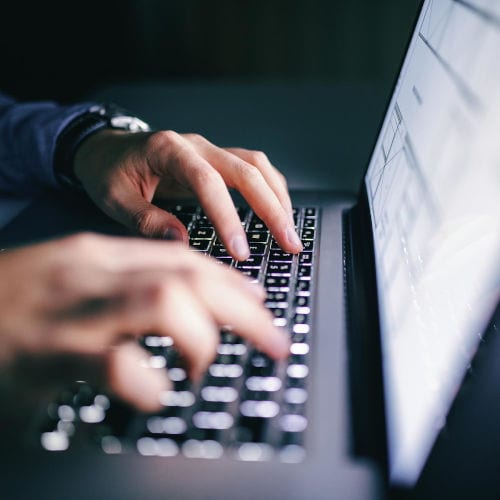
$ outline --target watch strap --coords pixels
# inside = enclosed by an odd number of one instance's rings
[[[73,165],[74,157],[77,149],[86,138],[108,126],[108,120],[101,116],[95,113],[87,112],[71,121],[63,130],[60,134],[57,141],[54,157],[54,170],[56,178],[60,183],[67,187],[76,188],[81,188],[81,183],[74,174]]]
[[[124,130],[128,131],[132,133],[139,132],[150,131],[151,129],[149,125],[135,116],[132,116],[123,109],[118,107],[113,104],[94,105],[85,113],[77,117],[68,124],[62,131],[57,140],[54,156],[54,172],[57,180],[64,186],[72,188],[81,189],[81,184],[74,172],[74,158],[77,150],[83,141],[91,135],[105,128]]]

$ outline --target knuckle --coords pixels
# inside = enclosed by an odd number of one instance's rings
[[[221,177],[219,173],[214,169],[208,165],[202,165],[193,169],[192,176],[193,182],[198,188],[202,188],[207,185],[212,186],[220,183]]]
[[[90,232],[81,232],[64,238],[63,242],[65,249],[69,255],[78,254],[87,254],[91,252],[97,244],[98,245],[102,237],[94,233]]]
[[[261,180],[262,176],[258,169],[251,165],[245,162],[238,162],[236,165],[236,169],[238,178],[244,183],[253,184]]]
[[[174,144],[178,143],[180,137],[178,133],[172,130],[163,130],[152,133],[147,139],[146,144],[147,149],[155,150],[160,148],[169,147]]]
[[[201,135],[197,133],[186,133],[188,134],[184,134],[184,136],[188,141],[197,143],[204,142],[205,140],[205,138]]]
[[[147,286],[148,297],[150,306],[160,314],[160,318],[164,317],[163,312],[168,310],[173,298],[173,290],[176,286],[169,280],[165,279],[165,276],[154,278]]]
[[[250,157],[253,164],[260,165],[265,164],[269,162],[267,155],[263,152],[258,150],[254,150],[250,151]]]
[[[284,186],[287,186],[287,179],[284,174],[280,171],[276,169],[276,173],[277,173],[279,179]]]
[[[69,262],[61,262],[56,268],[52,270],[50,277],[49,288],[52,294],[64,296],[72,287],[72,283],[74,274],[74,269]]]

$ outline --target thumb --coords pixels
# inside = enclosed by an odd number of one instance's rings
[[[143,196],[132,189],[127,189],[126,191],[122,191],[121,196],[115,200],[114,213],[110,214],[113,217],[133,231],[150,238],[174,240],[182,241],[187,244],[189,241],[187,230],[183,223],[172,214],[148,202]]]

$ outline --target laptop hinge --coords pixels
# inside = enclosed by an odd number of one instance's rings
[[[366,191],[362,190],[356,204],[351,208],[345,211],[343,220],[344,226],[344,276],[349,358],[349,382],[353,431],[352,450],[355,455],[375,459],[387,471],[387,452],[380,338],[379,322],[372,229]]]

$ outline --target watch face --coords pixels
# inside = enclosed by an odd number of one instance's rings
[[[89,112],[91,113],[100,115],[108,120],[109,120],[109,125],[113,128],[125,130],[132,132],[143,132],[151,130],[150,126],[145,122],[138,118],[129,114],[126,110],[112,103],[108,103],[104,104],[96,105],[90,108]]]
[[[151,130],[148,124],[136,117],[122,115],[118,115],[111,117],[110,121],[110,125],[114,128],[122,129],[127,130],[131,132],[136,132],[149,131]]]

